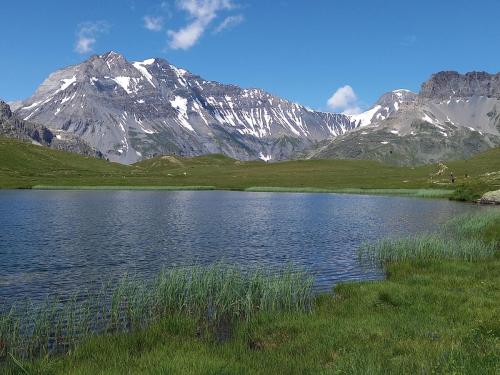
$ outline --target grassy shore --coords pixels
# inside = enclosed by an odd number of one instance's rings
[[[36,185],[31,188],[34,190],[112,190],[129,190],[148,191],[150,190],[155,191],[159,190],[170,191],[184,191],[182,190],[192,191],[216,190],[216,186],[77,186],[79,185],[70,186],[44,185]]]
[[[171,312],[156,320],[146,328],[130,332],[90,337],[68,354],[28,361],[8,357],[3,369],[4,373],[79,374],[165,373],[186,374],[394,374],[410,373],[463,374],[497,374],[500,369],[500,254],[500,210],[490,210],[479,214],[456,219],[435,233],[400,239],[392,239],[364,246],[359,253],[362,261],[383,263],[386,268],[387,280],[338,285],[333,293],[318,295],[310,308],[274,309],[254,309],[250,319],[237,318],[224,328],[224,339],[220,340],[220,325],[200,331],[200,320],[191,314]]]
[[[220,155],[185,158],[173,156],[162,156],[127,166],[50,149],[0,137],[0,188],[30,188],[38,186],[61,188],[70,187],[88,188],[93,187],[116,189],[180,189],[211,188],[227,190],[310,192],[342,192],[366,194],[393,194],[413,196],[449,196],[461,200],[474,200],[486,191],[500,189],[500,148],[489,150],[470,159],[446,163],[445,169],[442,165],[429,165],[413,168],[392,166],[372,161],[352,160],[301,160],[271,163],[257,161],[243,162]],[[454,174],[456,180],[453,185],[450,180],[450,173]]]
[[[354,188],[336,189],[331,189],[307,187],[300,188],[288,187],[249,187],[242,190],[248,192],[277,192],[300,193],[325,193],[348,194],[371,195],[385,195],[424,198],[450,198],[454,196],[455,191],[447,189],[358,189]],[[31,188],[33,190],[79,190],[110,191],[126,190],[129,191],[196,191],[219,190],[230,190],[228,189],[218,189],[214,186],[119,186],[80,186],[76,185],[72,186],[56,185],[36,185]]]
[[[330,189],[306,187],[302,188],[284,187],[250,187],[243,190],[250,192],[283,192],[306,193],[326,193],[349,194],[372,195],[394,195],[410,197],[429,198],[449,198],[454,195],[454,191],[449,189],[380,189],[362,189],[354,188],[334,189]]]

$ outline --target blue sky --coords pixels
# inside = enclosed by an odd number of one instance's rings
[[[434,72],[442,70],[456,70],[463,72],[474,70],[499,71],[500,57],[500,28],[498,24],[500,1],[492,0],[419,1],[399,0],[346,1],[341,0],[108,0],[65,1],[46,0],[20,0],[2,3],[0,30],[2,41],[0,64],[0,98],[7,100],[23,99],[29,96],[49,73],[59,68],[82,61],[92,54],[112,50],[122,53],[128,60],[141,60],[151,57],[162,57],[207,79],[249,87],[257,87],[316,109],[342,111],[348,107],[365,108],[372,103],[384,92],[399,88],[418,90],[420,84]],[[341,102],[328,107],[328,99],[340,88],[347,94],[345,107]],[[344,89],[347,84],[352,90]]]

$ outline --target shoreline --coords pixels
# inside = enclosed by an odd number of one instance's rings
[[[262,186],[258,186],[243,188],[224,188],[213,186],[136,186],[132,185],[128,186],[111,185],[93,186],[35,185],[31,187],[23,188],[0,189],[1,190],[29,190],[52,191],[226,191],[241,192],[264,193],[310,193],[333,194],[361,195],[370,196],[392,196],[418,198],[444,199],[452,197],[456,190],[446,189],[424,188],[338,188],[329,189],[327,188],[303,187],[282,187],[276,186],[270,187]]]

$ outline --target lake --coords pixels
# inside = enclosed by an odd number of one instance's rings
[[[145,279],[153,276],[162,268],[222,261],[247,267],[260,266],[275,268],[291,264],[306,268],[316,276],[315,290],[326,291],[338,282],[382,278],[383,274],[380,268],[360,264],[355,251],[363,241],[373,241],[390,235],[395,236],[431,230],[457,215],[477,210],[477,206],[449,201],[396,197],[330,194],[258,193],[211,191],[179,192],[153,191],[0,191],[0,303],[5,306],[15,300],[26,297],[38,300],[49,294],[68,295],[101,281],[108,281],[129,273]]]

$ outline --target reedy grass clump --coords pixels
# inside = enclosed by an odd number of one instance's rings
[[[454,259],[459,260],[472,261],[493,256],[498,248],[498,240],[485,241],[485,232],[492,228],[500,227],[500,210],[493,210],[485,212],[461,216],[448,222],[437,233],[427,233],[399,238],[389,238],[383,239],[374,244],[364,244],[360,247],[359,254],[362,259],[383,263],[390,262],[418,260]]]
[[[352,188],[331,188],[299,187],[250,187],[243,190],[250,192],[286,192],[309,193],[330,193],[372,195],[394,195],[410,197],[427,198],[446,198],[451,197],[454,191],[449,189],[428,189],[424,188],[420,189],[374,189]]]
[[[361,250],[362,257],[381,262],[390,262],[414,260],[457,259],[469,261],[492,256],[495,250],[495,246],[474,238],[470,239],[451,240],[438,234],[422,234],[409,237],[393,239],[384,239],[373,245],[364,245]]]
[[[244,319],[249,320],[256,312],[281,312],[310,311],[313,300],[312,286],[313,278],[302,271],[296,271],[290,267],[273,273],[257,269],[245,272],[240,268],[223,264],[218,264],[207,267],[197,266],[167,270],[163,271],[151,281],[145,282],[126,276],[116,283],[108,282],[96,293],[81,293],[65,301],[55,297],[48,298],[43,304],[35,304],[30,301],[26,301],[13,305],[10,310],[0,315],[0,360],[8,355],[24,358],[32,358],[67,351],[88,336],[105,333],[128,332],[144,328],[165,316],[180,314],[210,323],[222,320]]]
[[[484,239],[485,232],[491,229],[498,229],[500,226],[500,209],[493,208],[477,214],[463,215],[451,220],[444,225],[442,231],[446,237],[465,238]]]
[[[397,195],[410,197],[425,198],[448,198],[453,194],[453,190],[447,189],[434,189],[430,188],[412,189],[406,189],[402,188],[398,189],[367,189],[349,188],[344,189],[337,189],[336,192],[341,193],[358,194],[381,195]]]

